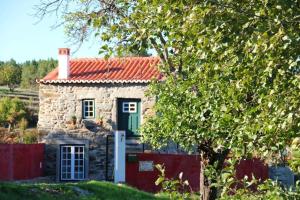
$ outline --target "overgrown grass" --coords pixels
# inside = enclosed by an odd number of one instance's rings
[[[118,185],[108,182],[90,181],[87,182],[70,183],[48,184],[30,184],[8,183],[4,182],[0,183],[0,199],[3,200],[41,200],[39,199],[48,200],[74,200],[78,199],[83,200],[145,200],[164,199],[167,198],[160,196],[156,196],[152,194],[140,191],[131,187],[124,185]]]

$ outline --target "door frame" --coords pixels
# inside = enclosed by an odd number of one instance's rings
[[[81,181],[86,179],[86,145],[84,144],[60,144],[59,147],[59,180],[62,181]],[[73,147],[73,150],[75,146],[83,147],[83,178],[81,179],[72,179],[72,173],[76,172],[75,171],[75,154],[71,155],[71,159],[74,158],[74,160],[71,160],[71,165],[72,167],[72,162],[73,164],[74,169],[71,168],[71,179],[62,179],[62,148],[66,146],[69,147]],[[71,152],[72,154],[72,149]]]
[[[132,100],[139,101],[140,105],[140,113],[139,117],[140,121],[140,127],[143,121],[142,108],[143,104],[142,106],[142,98],[126,97],[117,97],[116,100],[116,109],[115,113],[116,119],[116,129],[119,130],[119,101],[122,100],[128,100],[128,101]],[[126,134],[126,138],[138,138],[141,136],[139,135],[127,135],[127,132]]]

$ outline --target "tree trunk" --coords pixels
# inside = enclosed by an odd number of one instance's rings
[[[11,123],[8,123],[8,133],[12,132],[11,131],[12,126]]]
[[[208,165],[213,166],[218,174],[221,174],[224,163],[227,156],[229,152],[229,148],[222,151],[215,152],[210,148],[203,148],[199,145],[199,152],[201,156],[200,165],[200,199],[203,200],[213,200],[217,199],[218,192],[218,188],[214,186],[210,186],[218,180],[216,180],[211,179],[210,181],[209,179],[205,174],[205,169]]]
[[[200,200],[215,200],[217,197],[217,189],[216,187],[212,187],[211,184],[210,180],[205,176],[204,172],[206,165],[206,161],[202,161],[201,159],[200,164]]]

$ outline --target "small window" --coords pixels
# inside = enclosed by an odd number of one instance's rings
[[[84,166],[85,168],[84,161],[84,145],[78,145],[74,146],[70,145],[62,145],[60,149],[61,169],[61,180],[82,180],[85,178],[84,171]]]
[[[94,115],[95,111],[94,100],[90,99],[91,100],[83,100],[83,118],[86,119],[90,119],[95,117],[95,113]]]
[[[123,102],[123,107],[122,109],[123,113],[136,113],[137,111],[137,103],[135,102]]]

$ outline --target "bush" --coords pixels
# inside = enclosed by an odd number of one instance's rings
[[[27,130],[29,131],[25,131],[22,135],[22,140],[24,144],[29,144],[38,143],[39,134],[37,130]]]
[[[7,97],[5,97],[0,99],[0,123],[5,124],[5,123],[9,125],[8,129],[9,133],[12,127],[13,128],[21,119],[25,117],[26,113],[26,109],[24,103],[20,100],[17,98],[11,99]]]
[[[22,133],[27,129],[28,125],[28,120],[24,118],[22,118],[19,123],[18,125],[20,130]]]
[[[168,194],[169,198],[172,199],[185,200],[190,199],[194,199],[193,197],[192,190],[187,180],[184,181],[183,178],[183,173],[181,172],[178,177],[178,179],[170,179],[166,178],[165,172],[165,168],[163,165],[157,164],[156,167],[157,169],[160,173],[159,178],[156,180],[155,185],[160,185],[162,188],[163,193]]]
[[[285,189],[278,184],[278,183],[273,181],[269,179],[270,180],[267,180],[262,184],[258,186],[258,190],[257,192],[253,192],[252,190],[245,188],[237,190],[234,195],[224,195],[219,199],[222,200],[245,200],[243,199],[252,200],[295,200],[300,199],[300,184],[296,185],[296,187],[288,189]]]

